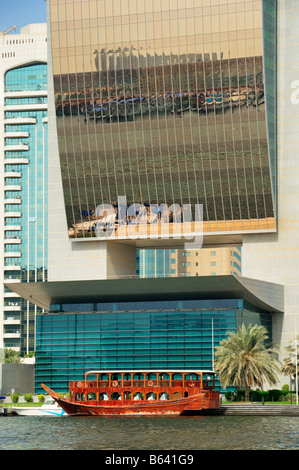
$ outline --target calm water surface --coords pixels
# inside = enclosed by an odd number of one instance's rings
[[[227,416],[205,417],[98,417],[23,417],[14,416],[0,418],[0,450],[7,450],[299,450],[299,417],[239,417]]]

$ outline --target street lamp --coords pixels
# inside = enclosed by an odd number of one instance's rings
[[[290,358],[293,365],[294,364],[295,366],[295,383],[296,399],[296,403],[298,406],[298,352],[299,340],[295,339],[291,344],[291,347],[295,349],[294,350],[291,354]]]

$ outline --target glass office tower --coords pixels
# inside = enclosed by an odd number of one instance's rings
[[[82,0],[78,2],[65,0],[50,0],[52,54],[59,150],[69,236],[78,238],[93,235],[96,207],[102,204],[117,205],[119,197],[126,197],[126,204],[157,205],[171,207],[189,204],[193,211],[196,204],[203,204],[204,233],[224,232],[276,231],[275,195],[276,177],[276,2],[264,0],[127,0]],[[169,210],[170,221],[174,220],[174,210]]]
[[[47,197],[46,176],[47,170],[47,65],[42,63],[17,68],[8,71],[5,77],[5,90],[11,97],[5,99],[5,160],[5,169],[7,177],[5,179],[5,240],[5,279],[18,279],[22,282],[34,282],[46,280],[47,236],[47,219],[46,215]],[[8,298],[3,305],[10,306],[17,306],[20,311],[20,325],[16,325],[16,329],[20,329],[20,338],[6,339],[5,343],[6,347],[12,347],[19,346],[22,353],[30,352],[35,350],[35,323],[36,307],[23,299],[14,299]],[[10,332],[14,327],[10,326]]]
[[[212,370],[214,349],[231,332],[236,332],[243,322],[247,325],[251,323],[262,325],[267,328],[270,342],[272,331],[272,314],[241,299],[180,300],[138,301],[132,297],[132,302],[89,303],[52,305],[49,314],[37,316],[36,383],[36,392],[40,393],[42,389],[40,383],[46,383],[57,391],[64,392],[68,390],[68,381],[80,380],[88,370],[117,370],[196,369]]]
[[[48,101],[47,72],[47,30],[45,24],[36,24],[23,27],[19,34],[0,35],[0,51],[1,57],[0,74],[2,78],[0,89],[0,121],[3,131],[0,144],[0,157],[2,168],[3,193],[1,197],[1,224],[2,240],[0,249],[2,256],[1,280],[7,285],[0,292],[2,307],[0,315],[0,346],[20,351],[21,355],[35,351],[35,316],[41,309],[11,291],[10,285],[14,283],[41,282],[47,280],[47,206],[48,202],[47,193]]]

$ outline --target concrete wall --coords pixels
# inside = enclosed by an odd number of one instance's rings
[[[14,393],[20,393],[24,394],[29,393],[35,393],[35,364],[0,364],[0,395],[6,395],[14,389]]]
[[[278,129],[278,140],[277,144],[278,158],[277,183],[278,189],[278,234],[245,236],[242,252],[242,267],[244,276],[285,285],[285,295],[284,316],[274,316],[273,330],[275,343],[281,349],[281,361],[285,358],[285,347],[294,336],[299,333],[299,4],[298,0],[278,0],[278,82],[277,99],[278,111],[277,115]],[[288,383],[288,379],[282,377],[282,383]]]

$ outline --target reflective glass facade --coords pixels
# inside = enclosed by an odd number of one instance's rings
[[[4,227],[5,235],[5,270],[4,281],[17,279],[23,282],[34,282],[47,280],[47,143],[47,63],[36,63],[31,65],[11,69],[5,75],[5,148],[5,178],[4,182],[5,198],[5,223]],[[20,332],[19,337],[8,338],[5,343],[6,347],[19,347],[21,353],[27,353],[35,350],[35,315],[40,309],[20,297],[18,300],[7,298],[4,305],[17,307],[16,312],[7,312],[4,319],[20,320],[20,324],[9,325],[4,332],[8,333]]]
[[[272,314],[262,311],[240,299],[227,299],[223,300],[200,300],[125,302],[115,302],[111,303],[52,305],[52,314],[37,316],[36,373],[36,392],[42,392],[40,384],[44,383],[58,391],[64,392],[68,390],[68,381],[80,380],[88,370],[103,370],[156,369],[212,369],[213,359],[213,349],[232,331],[236,331],[242,323],[261,324],[268,329],[270,341],[272,337]]]
[[[136,273],[140,278],[147,277],[163,277],[171,275],[171,254],[170,250],[156,249],[150,250],[136,250]]]
[[[116,205],[119,197],[125,196],[127,204],[162,205],[203,204],[204,232],[228,231],[275,230],[276,120],[276,0],[50,0],[50,10],[52,53],[59,148],[67,219],[70,237],[92,236],[96,207],[101,204]]]

